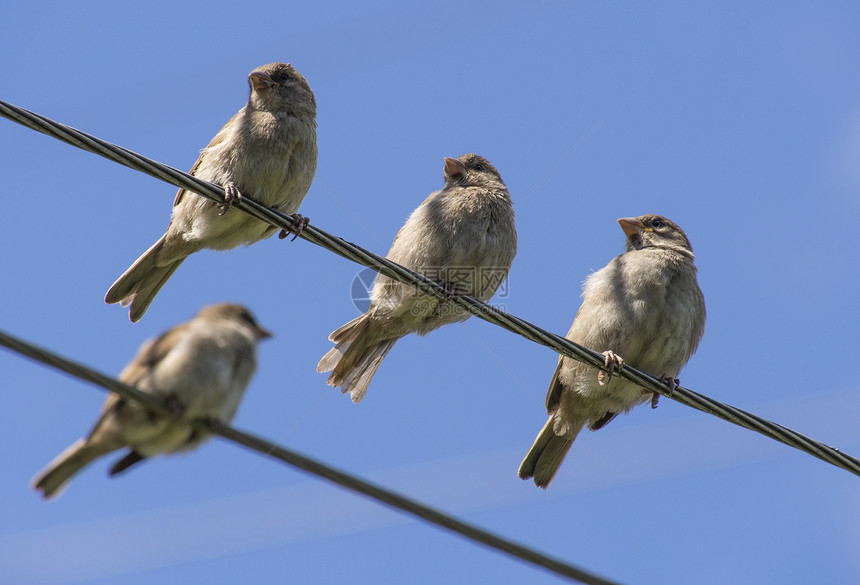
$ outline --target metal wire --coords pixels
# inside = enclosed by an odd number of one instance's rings
[[[615,582],[604,579],[571,565],[462,521],[448,514],[329,466],[262,438],[213,420],[198,420],[188,419],[188,423],[198,428],[209,432],[327,480],[335,484],[427,521],[440,527],[564,577],[590,585],[615,585]],[[167,407],[154,397],[107,375],[0,331],[0,344],[20,354],[116,393],[126,399],[138,401],[157,414],[171,417],[175,417]]]
[[[567,356],[598,368],[604,368],[603,355],[466,295],[450,295],[439,283],[309,224],[298,236],[348,259],[373,269],[402,283],[408,284],[428,294],[455,304],[467,310],[472,314]],[[860,460],[790,429],[680,386],[670,393],[668,385],[650,375],[627,365],[615,374],[635,383],[646,389],[688,406],[774,439],[860,476]],[[29,111],[0,100],[0,114],[20,124],[162,180],[223,203],[223,188],[188,174]],[[292,230],[298,223],[292,217],[260,205],[247,196],[233,206],[257,218],[283,229]]]

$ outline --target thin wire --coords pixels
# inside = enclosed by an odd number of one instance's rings
[[[472,314],[564,355],[600,369],[605,369],[603,355],[466,295],[451,296],[439,283],[309,224],[299,233],[300,237],[352,261],[366,266],[402,283],[408,284],[427,294],[462,307]],[[860,475],[860,460],[790,429],[679,386],[671,394],[667,384],[626,364],[621,371],[614,374],[640,385],[647,390],[766,436],[807,453],[828,463]],[[0,115],[55,138],[219,202],[223,202],[223,188],[34,113],[0,100]],[[299,222],[292,217],[260,205],[246,195],[234,206],[258,219],[291,232]]]
[[[597,576],[571,565],[462,521],[443,512],[334,468],[269,441],[214,420],[183,419],[196,428],[207,431],[258,452],[265,456],[274,458],[350,490],[364,495],[390,507],[395,508],[467,538],[567,578],[590,585],[617,585],[617,583]],[[107,375],[0,331],[0,344],[20,354],[116,393],[126,399],[138,401],[158,415],[175,418],[168,408],[152,396]]]
[[[606,115],[590,128],[582,138],[573,145],[547,172],[521,197],[517,200],[516,205],[519,206],[541,185],[569,155],[580,147],[584,142],[606,119],[609,115]]]

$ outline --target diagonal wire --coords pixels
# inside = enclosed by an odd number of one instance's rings
[[[573,580],[590,585],[617,585],[612,581],[606,580],[576,567],[462,521],[443,512],[334,468],[269,441],[214,420],[186,419],[188,423],[199,429],[213,433],[269,457],[279,460],[345,488],[364,495],[390,507],[400,510],[479,543]],[[137,401],[158,415],[175,418],[168,408],[152,396],[107,375],[0,331],[0,344],[20,354],[116,393],[124,398]]]
[[[466,295],[450,296],[447,290],[439,283],[309,224],[300,232],[299,237],[355,262],[371,268],[391,278],[414,287],[424,293],[454,304],[481,318],[564,355],[600,369],[605,369],[603,355]],[[680,386],[671,392],[667,384],[650,375],[627,365],[615,374],[635,383],[651,392],[666,396],[678,402],[766,436],[807,453],[829,463],[860,476],[860,460],[790,429]],[[223,188],[188,174],[29,111],[0,100],[0,115],[55,138],[219,202],[223,202]],[[234,207],[279,228],[291,231],[299,225],[297,219],[266,207],[245,196]]]
[[[289,428],[283,434],[278,440],[283,441],[303,422],[331,395],[333,388],[329,387],[326,391],[316,402],[313,406],[309,409]],[[271,453],[267,452],[260,457],[259,457],[256,463],[250,469],[252,472],[262,460]]]

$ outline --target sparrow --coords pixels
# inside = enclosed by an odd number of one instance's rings
[[[249,74],[250,96],[246,105],[228,121],[202,152],[190,172],[193,176],[224,186],[226,204],[221,204],[181,188],[175,197],[172,217],[165,234],[142,255],[108,290],[104,302],[130,306],[129,315],[132,322],[138,321],[169,278],[188,256],[204,248],[226,250],[254,243],[271,236],[278,229],[229,206],[241,198],[243,193],[252,197],[260,204],[274,208],[286,214],[296,214],[314,178],[317,162],[315,97],[305,78],[291,64],[273,63],[256,69]],[[306,219],[296,215],[295,219],[306,225]]]
[[[443,284],[451,295],[465,294],[486,302],[492,297],[507,276],[517,250],[517,238],[511,197],[496,168],[483,157],[470,153],[457,158],[444,158],[444,187],[430,195],[409,217],[397,235],[386,258]],[[466,320],[471,313],[447,300],[440,300],[379,273],[370,294],[371,304],[367,312],[337,329],[328,338],[336,344],[317,365],[317,372],[331,372],[327,383],[349,393],[353,402],[361,402],[376,371],[397,340],[410,333],[425,334],[443,325]]]
[[[260,326],[244,306],[225,303],[205,307],[190,321],[175,327],[143,344],[134,358],[119,375],[118,379],[164,401],[176,414],[186,418],[204,418],[229,423],[235,415],[245,390],[256,368],[256,350],[258,342],[272,335]],[[33,479],[33,486],[47,499],[58,496],[72,477],[97,458],[120,449],[129,449],[111,468],[108,475],[113,476],[149,457],[194,449],[210,436],[177,419],[157,416],[138,403],[111,393],[104,403],[101,415],[87,437],[79,439],[54,459]]]
[[[586,426],[593,431],[602,428],[617,416],[648,400],[652,394],[634,383],[611,375],[626,364],[669,381],[670,389],[678,384],[676,377],[695,351],[704,333],[706,314],[704,299],[697,282],[693,251],[685,232],[673,222],[659,215],[645,215],[635,218],[623,218],[618,221],[626,237],[626,252],[616,257],[606,266],[588,276],[583,287],[582,304],[566,337],[583,346],[603,351],[607,373],[568,357],[561,355],[551,381],[546,401],[549,418],[519,468],[518,475],[524,479],[533,478],[537,486],[547,489],[579,432]],[[657,394],[653,394],[651,407],[656,407]]]

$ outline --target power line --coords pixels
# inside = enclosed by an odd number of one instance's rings
[[[309,224],[300,232],[300,237],[348,259],[373,269],[402,283],[410,285],[425,293],[460,306],[476,316],[562,354],[600,369],[604,369],[604,357],[596,352],[466,295],[453,296],[439,283]],[[860,460],[788,428],[680,386],[669,394],[669,385],[626,364],[621,371],[614,374],[636,383],[649,391],[774,439],[860,476]],[[35,113],[0,100],[0,115],[30,128],[190,191],[223,203],[223,188]],[[232,205],[252,216],[282,229],[292,230],[298,223],[289,216],[261,205],[243,194],[243,198]]]
[[[214,420],[183,419],[196,428],[213,433],[262,454],[279,460],[352,491],[362,494],[390,507],[398,509],[474,541],[562,576],[589,585],[617,585],[617,583],[597,576],[571,565],[462,521],[448,514],[329,466],[269,441]],[[145,407],[159,415],[175,418],[174,414],[156,398],[107,375],[0,331],[0,344],[20,354],[116,393],[124,398],[142,403]]]

